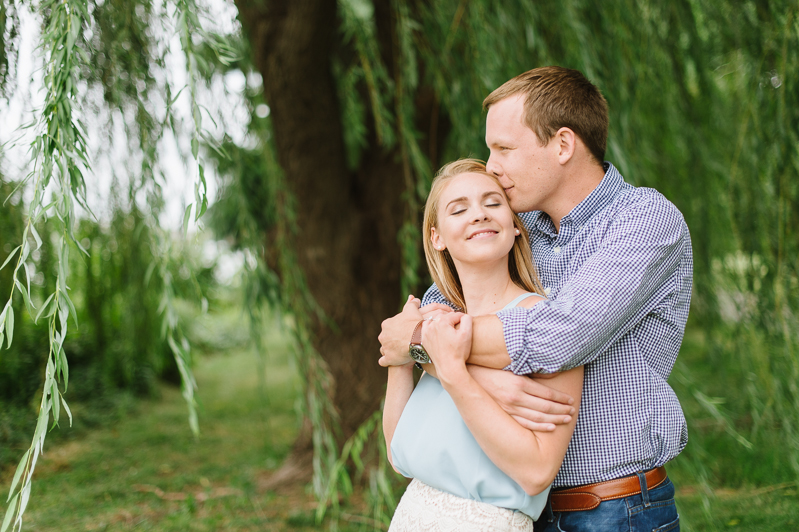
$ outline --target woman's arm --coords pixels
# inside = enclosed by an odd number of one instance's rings
[[[388,382],[383,414],[383,430],[386,443],[388,459],[394,468],[393,463],[391,449],[391,442],[400,417],[414,389],[413,376],[413,364],[407,364],[400,366],[392,366],[388,368]]]
[[[450,316],[442,316],[435,322],[426,323],[423,335],[425,348],[433,360],[441,383],[452,398],[466,424],[481,447],[494,464],[513,479],[530,495],[538,494],[551,484],[560,467],[576,423],[576,414],[568,424],[557,426],[553,432],[532,432],[522,427],[493,400],[488,394],[470,375],[465,366],[471,347],[471,316],[455,314]],[[584,368],[578,367],[550,379],[548,385],[575,398],[574,407],[579,410]]]

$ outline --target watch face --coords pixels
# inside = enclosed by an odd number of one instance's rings
[[[431,361],[429,356],[421,345],[415,344],[411,344],[409,349],[409,353],[412,359],[417,362],[424,364],[430,363]]]

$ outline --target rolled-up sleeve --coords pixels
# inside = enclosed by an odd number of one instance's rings
[[[600,246],[559,290],[555,299],[539,303],[531,309],[517,307],[498,312],[498,316],[502,322],[506,345],[511,361],[510,369],[517,374],[558,372],[589,363],[638,323],[644,316],[673,299],[677,290],[676,272],[690,242],[688,229],[679,211],[668,201],[652,197],[630,206],[611,220]]]

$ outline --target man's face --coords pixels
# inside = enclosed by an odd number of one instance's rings
[[[547,207],[552,204],[559,185],[558,144],[555,137],[545,146],[541,146],[535,133],[523,123],[524,101],[523,95],[509,97],[494,104],[488,110],[486,126],[486,143],[491,153],[487,162],[487,170],[498,177],[508,196],[511,208],[516,212],[525,212],[535,210],[547,211]]]

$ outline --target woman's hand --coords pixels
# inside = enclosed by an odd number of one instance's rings
[[[438,378],[444,384],[450,384],[467,375],[466,362],[471,351],[472,335],[472,316],[458,312],[451,312],[442,314],[424,322],[422,332],[422,344],[435,366]]]

